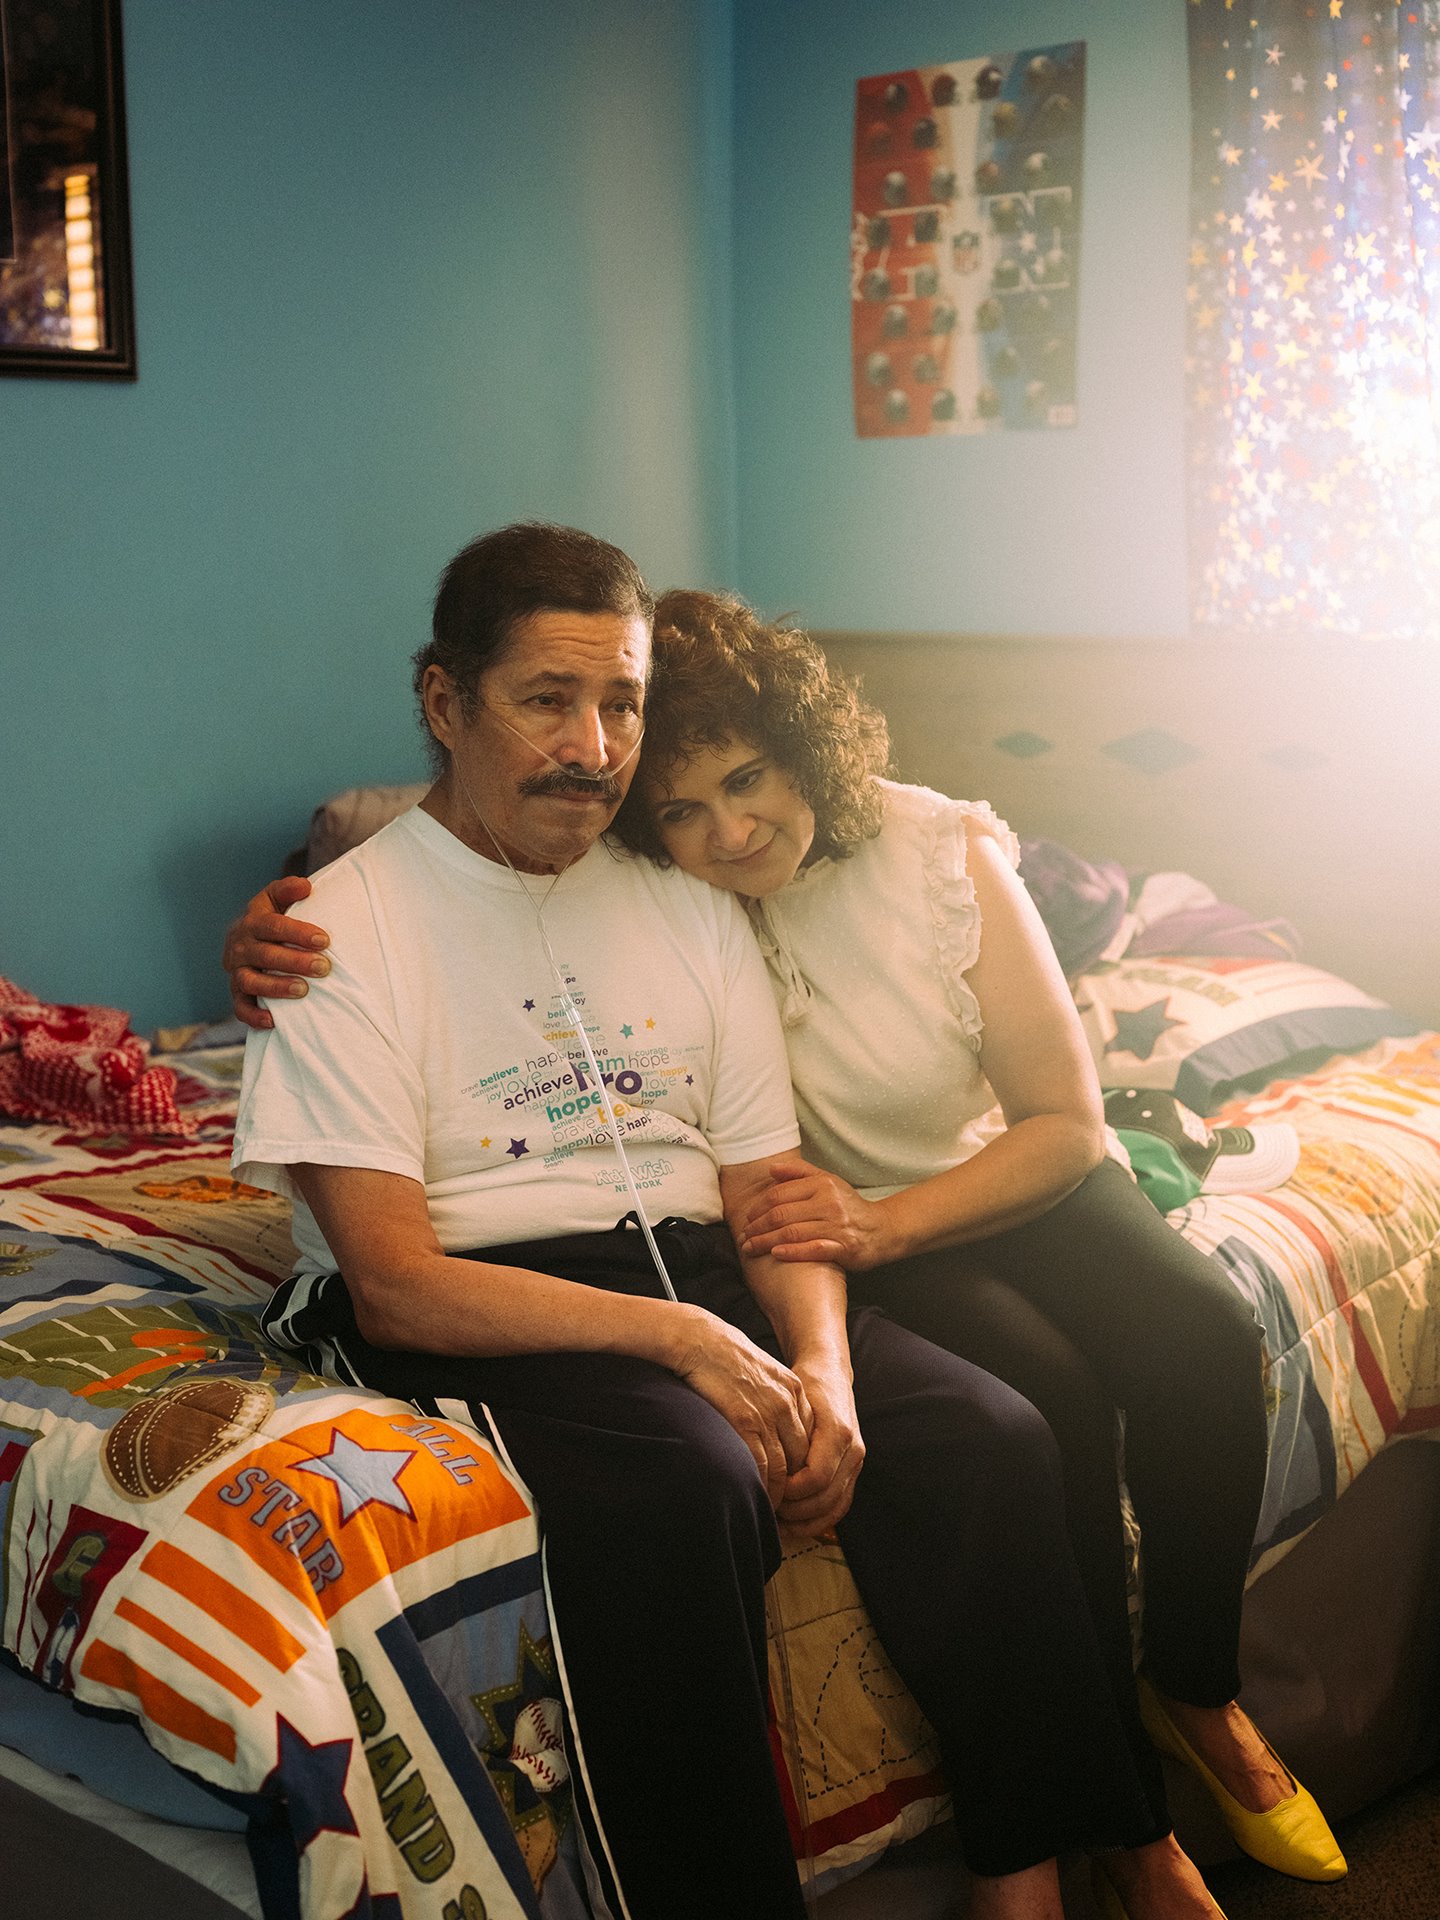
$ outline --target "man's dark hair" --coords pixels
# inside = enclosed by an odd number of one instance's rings
[[[621,549],[578,529],[540,522],[518,523],[478,537],[458,553],[443,571],[434,603],[431,640],[415,654],[413,684],[432,761],[437,772],[443,771],[449,753],[433,736],[424,715],[422,684],[427,667],[439,665],[459,687],[466,717],[473,711],[480,674],[503,655],[519,626],[533,614],[553,610],[638,616],[650,623],[655,601],[637,567]]]

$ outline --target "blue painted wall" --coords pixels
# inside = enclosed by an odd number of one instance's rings
[[[0,849],[0,970],[45,995],[126,1004],[140,1026],[223,1007],[215,956],[224,921],[297,839],[314,801],[343,784],[419,776],[407,673],[440,565],[475,530],[523,515],[572,519],[622,542],[657,582],[735,583],[768,608],[796,607],[815,625],[1113,635],[1181,633],[1184,626],[1181,399],[1186,143],[1183,9],[1093,0],[617,0],[518,7],[496,0],[227,0],[225,7],[125,0],[125,29],[140,377],[136,385],[0,380],[6,507],[0,518],[0,694],[6,802]],[[880,443],[853,439],[848,386],[847,249],[852,88],[868,72],[1083,35],[1090,45],[1079,357],[1081,424],[1073,431]]]
[[[215,957],[223,922],[298,838],[315,801],[340,785],[420,775],[406,657],[423,639],[437,570],[466,537],[516,516],[567,518],[620,541],[658,581],[731,577],[735,570],[727,303],[730,12],[723,0],[556,0],[530,8],[495,0],[126,0],[125,36],[140,377],[135,384],[0,380],[0,737],[4,743],[4,824],[0,847],[0,970],[49,998],[97,999],[130,1007],[138,1025],[209,1014],[225,1005]]]
[[[940,0],[736,0],[735,305],[741,589],[767,609],[795,608],[814,626],[1101,636],[1174,636],[1185,632],[1182,384],[1189,135],[1184,6],[1177,0]],[[849,236],[854,86],[861,76],[1069,39],[1088,42],[1078,356],[1079,424],[1075,429],[881,441],[854,438],[849,381]]]

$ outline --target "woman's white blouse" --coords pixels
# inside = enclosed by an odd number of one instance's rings
[[[966,823],[986,830],[1018,866],[1019,842],[986,803],[956,801],[926,788],[884,782],[883,830],[848,859],[817,861],[770,900],[751,903],[751,914],[781,1010],[805,1155],[872,1197],[927,1178],[974,1154],[1005,1125],[978,1062],[982,1014],[965,977],[981,949],[980,915],[966,861]]]

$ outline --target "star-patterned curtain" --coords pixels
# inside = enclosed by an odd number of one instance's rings
[[[1193,152],[1188,386],[1191,606],[1196,626],[1417,637],[1440,633],[1440,45],[1440,0],[1188,0]]]

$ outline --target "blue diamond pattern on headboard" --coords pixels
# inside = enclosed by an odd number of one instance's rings
[[[997,749],[1016,758],[1027,759],[1053,750],[1053,742],[1036,733],[1022,729],[998,738],[993,743]]]
[[[1143,730],[1105,744],[1101,750],[1109,757],[1153,775],[1165,773],[1203,757],[1201,750],[1163,729],[1153,728]]]

